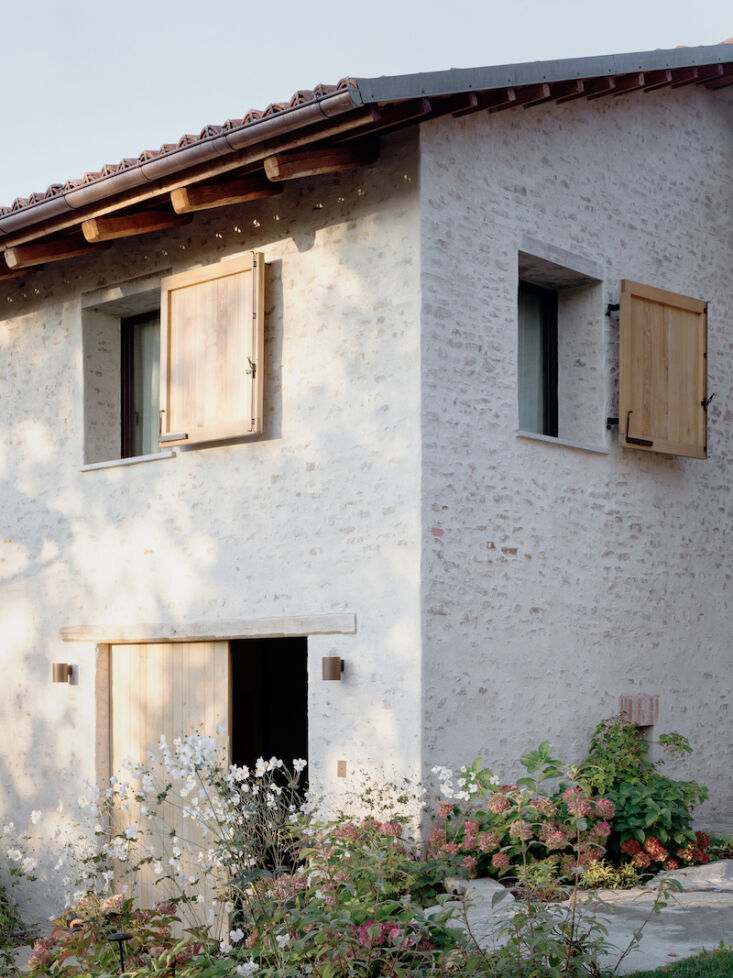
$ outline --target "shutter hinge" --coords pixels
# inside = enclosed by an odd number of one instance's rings
[[[708,406],[713,399],[716,395],[716,392],[713,392],[710,396],[705,398],[701,401],[701,405],[706,412],[708,407]]]
[[[606,316],[610,316],[614,312],[618,312],[620,309],[620,303],[608,303],[606,309]]]
[[[607,417],[606,422],[606,429],[609,430],[614,426],[617,426],[619,423],[619,417]]]

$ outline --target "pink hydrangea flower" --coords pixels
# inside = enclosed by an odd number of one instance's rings
[[[531,825],[524,819],[518,819],[509,826],[508,831],[510,835],[524,841],[531,839],[533,835],[533,830]]]
[[[487,806],[490,811],[495,814],[501,814],[510,808],[511,804],[508,798],[503,794],[499,792],[495,792],[487,802]]]
[[[615,817],[615,805],[610,799],[604,798],[599,798],[594,800],[595,814],[603,819],[611,819]]]
[[[492,831],[480,833],[477,838],[477,844],[479,851],[486,853],[498,848],[499,844],[499,839],[496,833]]]
[[[438,804],[438,816],[442,818],[447,818],[452,814],[453,810],[453,805],[449,802],[443,801]]]
[[[477,860],[471,856],[467,856],[463,859],[462,864],[467,871],[471,874],[475,873],[477,866]]]
[[[507,853],[499,852],[492,857],[492,866],[500,870],[508,869],[510,865],[510,859]]]

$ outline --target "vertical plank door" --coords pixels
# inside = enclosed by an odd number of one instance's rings
[[[147,753],[164,734],[170,745],[176,737],[198,732],[205,736],[215,736],[217,724],[229,732],[229,642],[202,642],[111,646],[110,691],[110,771],[122,781],[130,780],[122,762],[129,758],[148,763]],[[177,845],[185,852],[187,842],[193,848],[194,858],[183,855],[183,870],[189,875],[195,872],[195,856],[200,848],[207,848],[211,843],[192,819],[183,817],[182,807],[165,804],[165,819],[140,818],[139,805],[117,815],[112,831],[123,831],[133,820],[143,825],[153,836],[142,840],[164,854],[164,872],[172,871],[167,860],[173,856],[173,846]],[[149,863],[134,874],[133,892],[140,907],[151,907],[154,902],[169,895],[167,887],[155,884],[157,876]],[[211,905],[211,888],[201,885],[206,907]]]

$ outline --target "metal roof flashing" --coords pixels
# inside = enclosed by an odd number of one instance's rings
[[[354,78],[364,103],[394,101],[412,98],[447,95],[510,86],[556,82],[584,78],[675,68],[693,67],[732,61],[733,56],[729,42],[724,44],[587,57],[449,70],[372,78]]]

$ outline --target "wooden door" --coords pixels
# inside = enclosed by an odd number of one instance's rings
[[[229,642],[202,642],[111,646],[110,681],[110,771],[123,781],[130,779],[122,764],[126,758],[147,763],[147,752],[164,734],[169,744],[177,737],[197,732],[205,736],[215,736],[217,725],[229,731],[230,668]],[[199,848],[207,846],[199,829],[191,818],[184,818],[181,806],[165,805],[165,819],[140,817],[139,804],[129,813],[121,813],[116,817],[127,824],[112,825],[113,831],[122,831],[134,820],[144,826],[151,837],[140,841],[165,853],[164,874],[171,871],[168,861],[175,844],[184,850],[183,869],[190,874],[195,871],[195,856]],[[170,895],[164,886],[154,884],[159,877],[149,863],[134,874],[134,894],[140,907],[151,907],[155,901]],[[211,905],[211,893],[203,888],[207,906]],[[186,857],[186,842],[192,847],[193,857]]]

